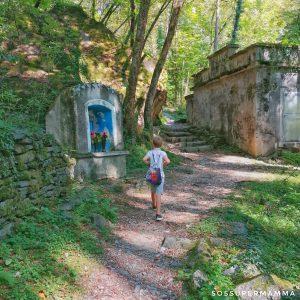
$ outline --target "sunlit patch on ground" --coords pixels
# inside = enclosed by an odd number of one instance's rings
[[[199,217],[197,213],[180,212],[168,211],[165,215],[165,221],[168,222],[172,222],[178,224],[185,224],[190,223],[199,219]]]

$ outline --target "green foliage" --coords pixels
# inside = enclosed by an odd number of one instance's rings
[[[120,87],[117,83],[122,81],[118,71],[121,63],[118,59],[123,59],[126,54],[123,50],[122,55],[113,55],[112,51],[119,47],[113,36],[104,26],[89,19],[83,10],[72,1],[43,1],[39,9],[33,9],[34,1],[6,0],[0,3],[0,17],[3,21],[0,28],[0,58],[6,61],[0,66],[0,115],[10,121],[12,113],[22,116],[27,115],[29,119],[34,120],[44,126],[45,114],[61,91],[84,81],[101,81],[105,84],[111,85],[112,79]],[[93,42],[91,47],[87,51],[81,44],[83,31],[87,34]],[[111,61],[109,66],[103,62],[102,56]],[[29,55],[32,51],[35,55]],[[27,125],[26,121],[23,126]]]
[[[90,186],[90,192],[84,196],[76,207],[70,217],[67,213],[59,208],[65,200],[61,199],[60,202],[46,204],[45,202],[40,206],[36,205],[31,207],[31,214],[26,219],[22,220],[16,225],[15,234],[11,237],[1,241],[0,250],[0,298],[16,300],[14,299],[38,299],[38,294],[39,290],[43,290],[46,295],[50,296],[52,292],[63,290],[66,298],[70,297],[78,287],[75,281],[84,265],[78,266],[79,270],[70,266],[68,254],[75,254],[76,261],[82,258],[97,257],[102,253],[101,241],[101,237],[95,235],[91,224],[89,218],[92,213],[98,213],[102,215],[113,222],[116,222],[117,216],[115,208],[111,206],[111,199],[104,198],[101,194],[99,187]],[[78,194],[75,189],[74,195]],[[13,278],[11,274],[15,274]]]
[[[165,35],[163,29],[161,25],[159,25],[157,35],[157,48],[160,52],[162,50],[165,38]]]
[[[9,88],[6,84],[0,86],[0,111],[2,112],[2,116],[5,114],[9,115],[14,111],[16,110],[16,106],[17,108],[20,104],[22,100],[18,95],[16,95],[14,91],[10,89]]]
[[[216,216],[212,216],[212,217],[207,218],[196,224],[192,226],[190,230],[195,234],[200,234],[209,235],[213,236],[217,234],[220,222],[220,218]]]
[[[12,134],[12,126],[3,120],[1,120],[1,114],[0,117],[0,154],[7,154],[11,153],[14,148],[14,142]]]
[[[297,8],[296,6],[295,9],[290,11],[286,11],[285,16],[286,21],[287,23],[285,27],[285,32],[282,41],[284,44],[293,45],[299,45],[300,39],[300,11],[299,4]]]
[[[0,271],[0,284],[9,284],[7,285],[12,286],[14,284],[15,280],[15,279],[12,274],[4,271]]]
[[[298,166],[300,165],[300,153],[295,153],[288,151],[284,150],[286,151],[282,151],[280,157],[281,158],[287,163]]]
[[[177,166],[184,162],[184,158],[181,156],[177,155],[172,152],[165,150],[171,162],[171,163],[167,168],[167,170],[169,170],[176,167]]]
[[[90,195],[89,193],[88,199],[84,199],[84,200],[81,204],[77,206],[75,212],[74,211],[74,216],[78,223],[85,222],[87,223],[90,222],[89,218],[91,214],[91,213],[100,214],[113,223],[117,223],[117,213],[116,208],[112,207],[110,198],[105,198],[102,196],[100,191],[92,191],[91,189]]]
[[[145,169],[145,165],[143,161],[142,160],[143,158],[146,154],[148,150],[145,144],[137,145],[132,145],[128,144],[127,143],[126,148],[129,152],[129,154],[127,158],[126,167],[127,165],[127,172],[128,170],[129,174],[137,171],[144,171]]]
[[[215,145],[216,149],[217,149],[221,151],[223,152],[221,153],[245,153],[241,149],[234,145],[230,145],[226,143],[222,142],[224,143],[217,143],[219,144]]]
[[[173,120],[175,121],[173,122],[186,122],[187,116],[186,112],[185,107],[177,107],[177,110],[169,109],[164,110],[164,116],[165,118],[169,118]]]
[[[231,279],[223,277],[222,272],[235,264],[241,267],[248,263],[253,263],[264,273],[274,274],[295,283],[299,281],[300,267],[299,259],[297,257],[300,247],[299,234],[300,222],[300,176],[286,180],[279,180],[264,182],[246,182],[235,193],[230,196],[231,206],[213,209],[211,216],[192,227],[191,232],[195,235],[203,237],[223,237],[232,242],[233,246],[227,245],[213,250],[213,262],[208,263],[200,261],[195,251],[191,253],[187,262],[188,273],[192,274],[198,268],[206,272],[210,280],[202,289],[196,291],[191,288],[191,276],[180,277],[189,286],[189,294],[197,299],[212,299],[211,292],[216,288],[223,291],[230,291],[234,284],[239,283],[239,276]],[[245,236],[237,236],[232,233],[232,222],[243,222],[249,231]]]

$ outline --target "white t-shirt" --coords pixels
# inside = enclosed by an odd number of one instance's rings
[[[150,167],[157,167],[161,169],[161,176],[164,177],[165,177],[163,169],[163,166],[164,158],[168,157],[167,156],[166,152],[163,151],[159,148],[154,148],[153,150],[147,151],[149,152],[145,155],[150,159]]]

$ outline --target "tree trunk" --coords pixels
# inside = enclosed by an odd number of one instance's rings
[[[136,11],[135,2],[134,0],[130,0],[131,17],[130,28],[130,46],[133,47],[134,41],[134,36],[136,24]]]
[[[162,110],[162,107],[166,104],[167,98],[167,92],[168,91],[164,90],[157,89],[156,92],[154,101],[153,105],[152,118],[153,121],[157,121]]]
[[[231,44],[235,44],[237,40],[237,35],[239,28],[240,16],[243,10],[243,0],[237,0],[236,13],[234,24],[232,35]]]
[[[35,3],[34,7],[37,8],[39,7],[42,1],[43,0],[37,0]]]
[[[186,97],[189,93],[189,87],[190,75],[189,70],[187,76],[185,87],[184,97],[185,95]]]
[[[149,89],[147,94],[145,108],[144,116],[145,122],[145,128],[149,130],[151,134],[153,130],[152,113],[153,107],[153,103],[158,82],[165,63],[167,58],[168,53],[172,43],[173,38],[175,34],[176,28],[181,10],[184,2],[183,0],[174,0],[173,5],[172,11],[170,19],[168,28],[168,32],[165,40],[164,45],[154,71]]]
[[[96,18],[95,17],[96,9],[96,0],[92,0],[91,13],[92,19]]]
[[[134,138],[135,138],[135,111],[136,95],[136,91],[138,79],[141,63],[141,59],[143,48],[146,28],[148,16],[150,5],[151,0],[142,0],[140,6],[137,23],[137,29],[132,51],[132,59],[129,71],[128,85],[126,90],[126,94],[124,100],[124,122],[126,131],[126,134]]]
[[[215,29],[214,46],[214,51],[217,51],[218,47],[218,40],[219,28],[220,12],[220,0],[216,0],[216,16]]]
[[[180,104],[182,103],[184,96],[184,82],[185,84],[184,69],[185,62],[183,59],[182,63],[181,72],[182,79],[181,77],[181,82],[180,97]]]

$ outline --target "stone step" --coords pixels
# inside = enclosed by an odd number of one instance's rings
[[[191,126],[187,125],[183,126],[165,126],[161,129],[165,132],[176,132],[189,131],[191,128]]]
[[[207,143],[206,141],[196,140],[194,141],[186,141],[177,143],[178,146],[182,148],[192,147],[197,146],[201,146],[206,144]]]
[[[194,134],[202,134],[203,132],[204,131],[198,128],[190,128],[188,131]]]
[[[188,142],[197,141],[198,139],[197,137],[191,136],[177,137],[173,137],[167,136],[164,138],[166,142],[173,143]]]
[[[181,148],[181,151],[190,153],[197,152],[202,152],[209,151],[213,148],[212,147],[211,145],[202,145],[202,146],[186,147]]]
[[[190,136],[193,134],[187,131],[168,131],[170,132],[165,132],[166,135],[172,137],[183,137]]]

